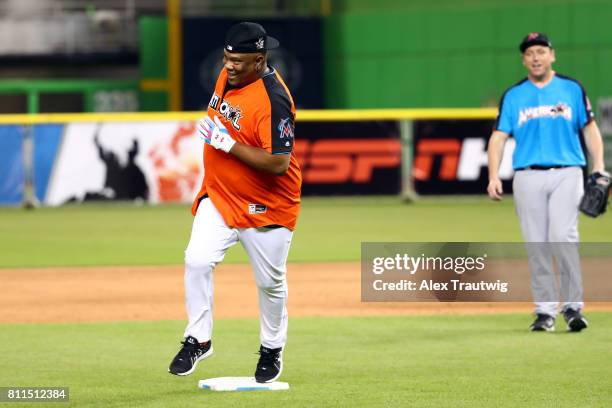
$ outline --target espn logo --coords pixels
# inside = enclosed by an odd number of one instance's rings
[[[415,180],[424,182],[432,180],[447,181],[475,181],[481,179],[481,174],[488,167],[487,146],[487,138],[468,138],[462,139],[454,138],[437,138],[435,139],[419,139],[416,144],[413,174]],[[507,140],[499,172],[500,179],[511,179],[513,174],[512,163],[512,156],[515,145],[515,140],[511,138]],[[436,174],[434,171],[436,161],[439,165]]]
[[[388,138],[386,139],[329,139],[313,141],[305,140],[298,140],[295,146],[295,153],[301,167],[304,183],[318,184],[371,183],[374,170],[384,168],[399,168],[401,164],[401,149],[400,140]]]

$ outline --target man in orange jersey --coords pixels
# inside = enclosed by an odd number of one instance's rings
[[[212,276],[215,266],[222,261],[228,248],[240,241],[249,256],[258,289],[260,316],[260,357],[254,374],[257,382],[272,382],[280,376],[282,369],[282,354],[287,334],[287,300],[286,261],[300,206],[301,172],[293,151],[295,107],[290,93],[277,71],[267,64],[266,51],[278,47],[278,40],[267,35],[261,24],[242,22],[232,27],[227,34],[224,49],[224,66],[220,73],[204,119],[199,122],[198,131],[205,142],[204,153],[205,174],[201,189],[192,206],[192,212],[195,216],[190,240],[185,253],[185,286],[188,323],[184,333],[183,346],[170,365],[169,372],[178,375],[191,375],[199,361],[211,355],[213,281]]]

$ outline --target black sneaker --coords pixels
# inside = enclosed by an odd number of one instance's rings
[[[581,314],[579,310],[568,309],[563,312],[563,315],[568,327],[568,331],[573,332],[579,332],[584,329],[588,328],[588,323],[585,317]]]
[[[168,369],[169,373],[181,376],[185,376],[191,374],[196,368],[198,362],[212,355],[213,351],[211,340],[204,345],[199,344],[197,340],[193,336],[189,336],[181,343],[183,346],[171,363]]]
[[[552,316],[545,314],[538,314],[535,320],[530,327],[530,331],[554,331],[555,329],[554,324],[555,320]]]
[[[259,350],[260,357],[256,368],[255,377],[256,382],[261,383],[273,382],[281,375],[283,363],[282,362],[282,348],[270,349],[260,345],[260,352]]]

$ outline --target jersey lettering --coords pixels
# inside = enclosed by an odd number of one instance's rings
[[[211,108],[216,110],[218,106],[220,99],[220,97],[215,93],[213,93],[213,95],[209,103],[209,105]]]
[[[530,120],[545,117],[553,117],[551,118],[561,117],[568,121],[572,121],[572,108],[566,103],[559,102],[557,105],[547,105],[525,108],[519,112],[519,121],[518,125],[519,127]]]
[[[220,114],[224,116],[226,120],[230,121],[235,129],[239,131],[241,128],[239,122],[242,116],[240,108],[234,107],[225,100],[224,99],[218,110]]]

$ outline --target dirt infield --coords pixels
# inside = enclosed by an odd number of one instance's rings
[[[0,303],[0,323],[87,322],[133,320],[166,320],[185,319],[183,292],[183,270],[181,266],[157,266],[153,267],[99,267],[20,269],[0,269],[1,292]],[[435,302],[365,303],[360,302],[360,274],[359,263],[330,263],[326,264],[293,264],[289,266],[289,316],[338,316],[444,314],[517,312],[529,313],[532,309],[530,303],[439,303]],[[221,265],[215,272],[215,318],[258,317],[255,283],[248,265]],[[612,310],[612,303],[588,303],[589,310]]]

